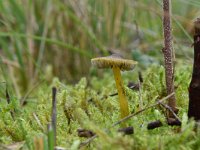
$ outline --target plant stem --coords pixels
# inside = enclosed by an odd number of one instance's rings
[[[194,59],[193,70],[192,79],[189,88],[189,103],[188,116],[189,118],[194,117],[195,120],[198,121],[200,120],[200,70],[199,72],[200,68],[200,18],[199,18],[195,21],[194,25],[195,29],[194,42]]]
[[[161,102],[159,102],[161,106],[162,106],[167,109],[173,114],[177,121],[178,120],[180,123],[181,121],[181,120],[172,109],[172,108],[165,104]]]
[[[48,149],[50,150],[54,150],[55,142],[54,137],[54,133],[51,122],[50,124],[47,125],[48,133],[47,132],[48,142]]]
[[[173,56],[174,58],[173,51],[172,42],[171,25],[171,20],[170,15],[171,17],[170,2],[172,1],[168,0],[163,0],[163,20],[164,38],[164,46],[163,50],[165,65],[165,75],[166,81],[167,95],[168,95],[174,92],[174,70],[173,65],[174,67]],[[174,94],[169,100],[168,104],[172,109],[175,112],[177,112],[176,105],[176,99]],[[168,117],[172,117],[173,119],[174,115],[169,111],[168,112]]]
[[[37,116],[36,113],[33,113],[33,117],[34,117],[37,123],[42,130],[43,131],[45,131],[41,123],[41,122]]]
[[[116,67],[111,68],[113,69],[114,76],[115,78],[116,86],[118,91],[119,101],[121,114],[121,118],[123,118],[129,115],[129,111],[128,102],[126,98],[125,92],[122,80],[121,81],[121,77],[120,68]]]
[[[56,119],[57,121],[56,117],[57,113],[56,109],[57,111],[56,106],[56,94],[57,90],[54,86],[52,89],[52,126],[54,134],[54,142],[56,147]]]

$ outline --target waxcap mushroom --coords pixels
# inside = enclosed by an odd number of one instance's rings
[[[119,67],[121,71],[122,69],[122,71],[125,70],[132,70],[137,63],[136,61],[125,59],[121,56],[118,54],[112,54],[112,55],[104,57],[100,57],[91,59],[91,61],[92,65],[93,65],[99,68],[106,68]]]
[[[113,54],[113,55],[105,57],[101,57],[92,59],[91,61],[92,65],[93,65],[99,68],[112,68],[116,84],[117,89],[118,91],[119,103],[121,115],[121,118],[123,118],[129,115],[130,112],[129,111],[128,102],[126,98],[125,91],[122,80],[120,71],[123,70],[132,70],[137,62],[133,61],[134,60],[129,60],[123,59],[120,55],[116,54]]]

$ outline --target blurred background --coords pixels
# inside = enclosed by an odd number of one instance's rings
[[[0,64],[1,82],[5,81],[12,86],[17,96],[25,93],[43,79],[50,81],[56,75],[59,79],[66,83],[74,83],[79,80],[82,76],[90,76],[93,72],[91,69],[90,59],[94,57],[107,55],[111,52],[121,53],[125,58],[137,60],[140,68],[145,69],[153,63],[159,64],[163,64],[162,50],[163,44],[162,19],[162,0],[0,0]],[[174,48],[176,55],[176,61],[182,61],[187,65],[192,63],[193,55],[193,49],[191,46],[193,42],[193,22],[200,14],[200,1],[196,0],[176,0],[172,2],[172,19]]]

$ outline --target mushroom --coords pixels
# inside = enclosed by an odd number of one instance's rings
[[[129,111],[128,102],[125,95],[125,92],[123,84],[121,77],[121,75],[120,70],[125,71],[123,70],[129,71],[127,70],[132,70],[137,62],[132,60],[123,59],[122,57],[117,54],[113,54],[110,56],[104,57],[100,57],[91,59],[91,64],[99,68],[112,68],[114,75],[115,80],[117,89],[118,90],[119,100],[120,110],[121,114],[121,118],[123,118],[129,115]]]

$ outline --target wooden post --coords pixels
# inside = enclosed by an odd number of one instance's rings
[[[194,23],[195,32],[194,37],[194,58],[193,69],[192,78],[189,87],[189,103],[188,116],[189,118],[193,117],[196,121],[199,121],[200,119],[200,18],[198,18]]]

